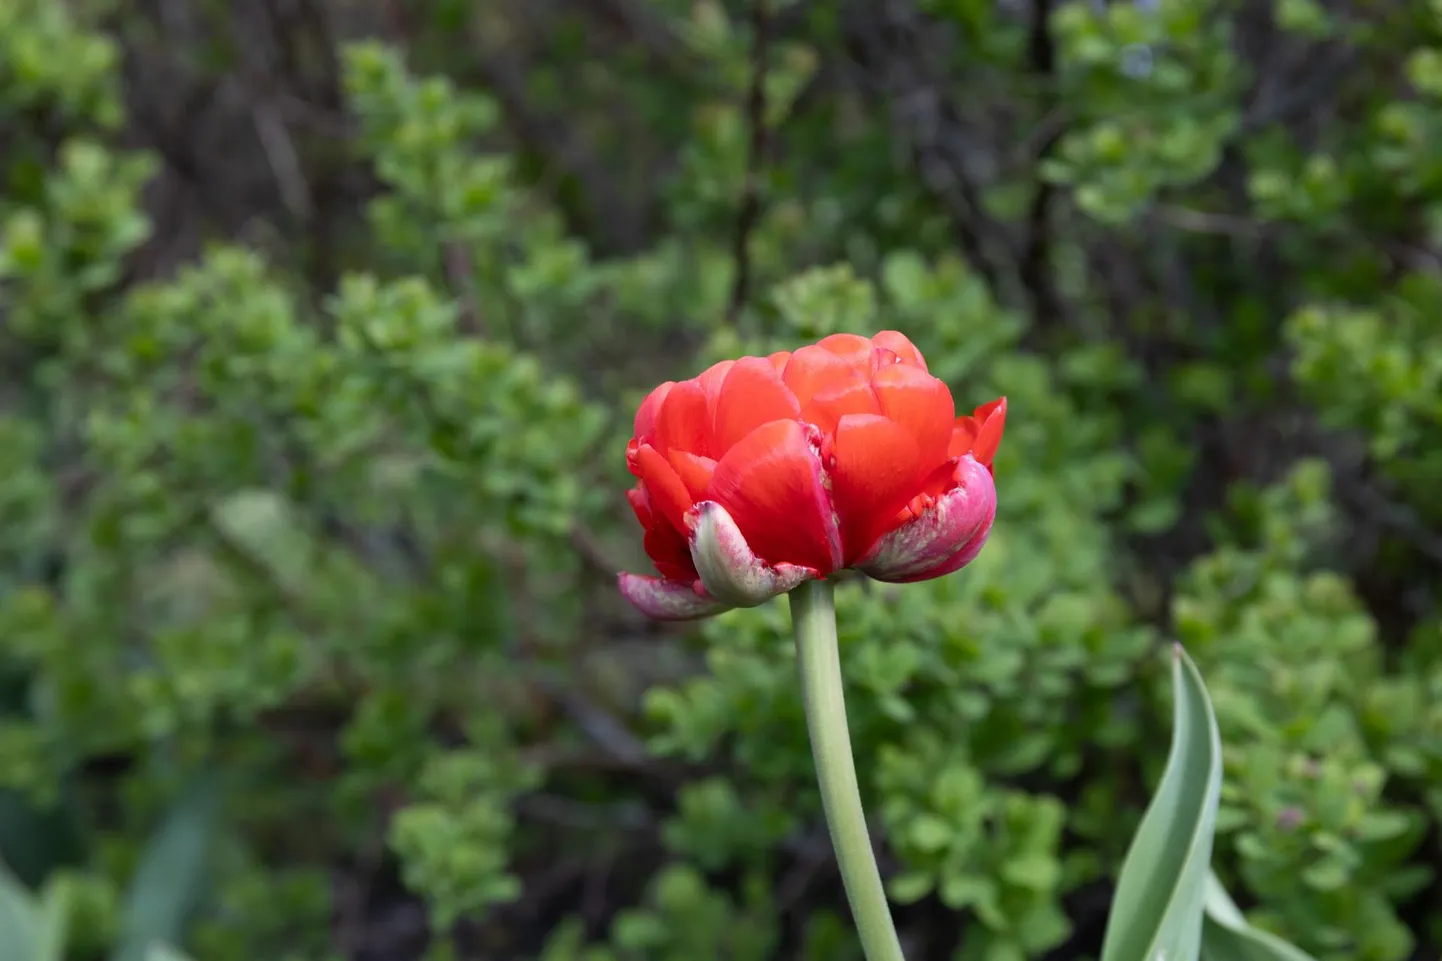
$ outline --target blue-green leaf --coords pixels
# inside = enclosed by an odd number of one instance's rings
[[[50,883],[38,905],[36,933],[36,941],[30,961],[65,961],[68,934],[71,915],[73,887],[62,883]]]
[[[3,859],[0,859],[0,961],[33,961],[41,935],[41,920],[39,906],[34,897],[18,880]]]
[[[188,786],[172,808],[165,822],[148,845],[126,895],[119,945],[111,961],[144,961],[155,944],[180,944],[183,930],[207,875],[210,850],[221,803],[220,787],[215,773],[203,772]]]
[[[1174,725],[1170,752],[1163,776],[1124,861],[1104,939],[1101,961],[1197,961],[1200,955],[1202,919],[1222,776],[1220,738],[1206,688],[1194,664],[1179,645],[1175,647],[1173,663]]]
[[[1207,880],[1201,954],[1202,961],[1315,961],[1311,956],[1274,935],[1251,927],[1215,876],[1209,873]]]

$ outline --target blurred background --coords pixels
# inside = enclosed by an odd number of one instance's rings
[[[1116,870],[1164,759],[1171,727],[1166,645],[1185,643],[1211,685],[1227,753],[1216,868],[1251,918],[1327,961],[1437,961],[1442,945],[1442,41],[1437,0],[412,0],[2,0],[0,24],[0,848],[0,959],[860,961],[815,792],[784,603],[684,626],[646,623],[615,594],[615,572],[650,570],[623,494],[632,414],[647,389],[730,355],[790,347],[833,331],[906,331],[966,409],[1006,393],[1011,417],[996,468],[1000,516],[981,558],[959,575],[903,588],[853,583],[839,595],[843,652],[863,792],[911,961],[1073,961],[1097,954]]]

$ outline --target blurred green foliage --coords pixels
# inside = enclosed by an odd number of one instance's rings
[[[147,924],[198,958],[527,957],[553,961],[747,961],[858,958],[819,814],[784,604],[731,613],[685,630],[642,625],[613,593],[613,571],[646,567],[622,494],[631,413],[645,389],[727,355],[776,349],[839,330],[908,332],[965,408],[1005,392],[1013,415],[996,467],[1001,509],[991,544],[964,573],[906,588],[851,583],[837,597],[860,780],[911,957],[995,961],[1094,956],[1114,875],[1167,750],[1166,640],[1184,642],[1208,679],[1227,762],[1216,865],[1253,920],[1327,961],[1399,961],[1436,955],[1442,820],[1442,236],[1442,9],[1435,3],[1207,2],[770,4],[633,0],[576,6],[424,2],[387,19],[386,4],[8,3],[0,5],[0,855],[25,887],[69,893],[74,958],[124,952]],[[149,840],[202,772],[224,772],[203,867],[146,871]],[[200,109],[172,103],[189,83]]]

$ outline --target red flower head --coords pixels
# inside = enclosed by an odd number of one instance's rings
[[[903,334],[886,330],[872,338],[838,333],[797,351],[721,362],[690,381],[662,383],[641,404],[626,457],[638,483],[627,496],[645,532],[644,546],[660,577],[620,574],[622,593],[647,616],[677,620],[701,617],[735,606],[754,606],[801,583],[851,567],[881,581],[908,582],[938,577],[962,568],[979,553],[993,524],[996,502],[991,466],[1005,426],[1005,397],[958,418],[947,384],[930,375],[922,355]]]

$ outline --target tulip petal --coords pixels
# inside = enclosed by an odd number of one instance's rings
[[[1008,405],[1004,396],[981,407],[977,408],[974,415],[980,426],[972,447],[973,456],[985,466],[991,467],[1003,435]]]
[[[783,373],[783,381],[795,396],[802,410],[817,396],[838,392],[857,386],[869,387],[866,367],[855,364],[853,358],[832,351],[818,345],[810,345],[799,349],[792,354]]]
[[[669,381],[661,384],[650,392],[639,407],[635,417],[633,435],[638,444],[649,443],[654,433],[656,417],[670,390],[675,387],[675,382]]]
[[[618,586],[623,596],[642,613],[654,619],[680,621],[710,616],[726,609],[727,605],[715,599],[698,593],[690,583],[622,572],[618,577]]]
[[[871,379],[884,414],[907,429],[916,442],[923,472],[928,472],[947,459],[947,449],[953,430],[955,411],[951,392],[945,383],[919,368],[903,364],[896,364],[877,371]]]
[[[906,336],[898,331],[892,330],[886,330],[878,333],[871,338],[873,345],[887,349],[899,357],[902,363],[918,368],[924,372],[929,370],[922,354]]]
[[[693,582],[696,576],[685,537],[667,520],[654,514],[645,486],[641,484],[627,491],[627,499],[644,531],[643,548],[663,578]]]
[[[696,381],[701,388],[706,398],[707,404],[707,424],[713,424],[722,384],[736,361],[728,358],[713,365],[697,377]]]
[[[861,371],[867,371],[875,348],[871,339],[860,335],[845,333],[839,333],[826,336],[818,341],[816,346],[836,354],[846,357],[851,364]]]
[[[799,413],[799,405],[770,361],[765,358],[747,357],[736,362],[729,371],[721,387],[715,411],[714,430],[716,452],[722,456],[755,429],[768,422],[795,418]]]
[[[668,455],[667,460],[687,490],[693,503],[703,497],[709,486],[716,464],[714,460],[684,451],[672,450]]]
[[[914,519],[884,535],[856,566],[874,579],[897,583],[929,579],[957,570],[975,558],[988,537],[996,512],[996,491],[990,472],[971,456],[963,456],[957,464],[955,486]]]
[[[824,576],[839,567],[841,558],[840,539],[815,445],[821,437],[795,420],[777,420],[754,429],[718,461],[707,498],[725,506],[754,552],[772,564],[788,563],[815,569]]]
[[[685,531],[684,518],[694,501],[674,469],[664,456],[650,445],[644,445],[637,450],[637,465],[652,511],[658,511],[678,531]]]
[[[948,457],[953,458],[960,457],[971,452],[975,442],[978,426],[973,418],[969,416],[958,417],[954,425],[948,447]]]
[[[790,590],[802,582],[821,576],[815,569],[784,563],[772,565],[759,558],[751,549],[740,529],[725,508],[711,500],[695,505],[688,519],[691,527],[690,552],[700,580],[710,595],[733,607],[752,607]]]
[[[710,424],[705,393],[695,380],[679,382],[669,391],[657,414],[652,445],[664,455],[675,449],[709,456],[712,443]]]
[[[852,413],[841,418],[835,431],[834,464],[830,465],[833,498],[841,528],[844,561],[848,564],[868,551],[898,513],[917,492],[919,478],[917,445],[905,427],[883,416]]]
[[[627,500],[633,511],[637,520],[643,528],[649,528],[652,524],[653,517],[648,496],[644,487],[639,485],[626,491]]]
[[[881,408],[877,397],[868,380],[860,379],[815,396],[804,407],[800,415],[802,420],[815,426],[827,435],[834,435],[841,417],[851,414],[881,414]]]

